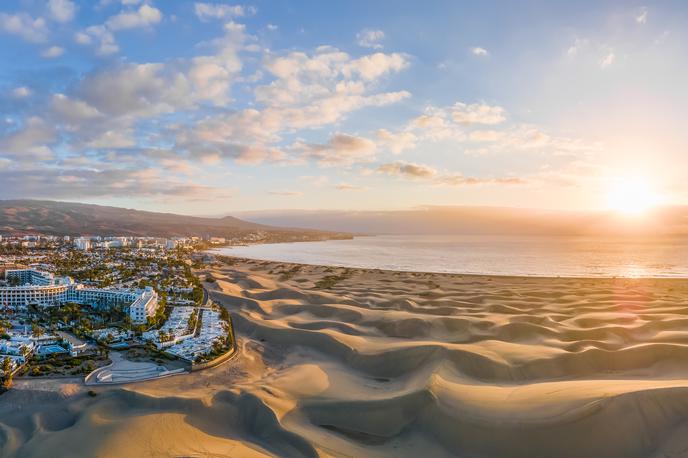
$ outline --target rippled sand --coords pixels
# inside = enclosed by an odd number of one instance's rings
[[[222,366],[195,374],[116,388],[101,388],[93,398],[72,383],[20,382],[18,389],[0,397],[0,440],[2,456],[55,456],[58,450],[73,456],[435,456],[624,456],[687,456],[688,444],[688,282],[679,280],[559,279],[465,276],[302,266],[257,261],[237,260],[211,270],[218,281],[210,285],[212,298],[231,309],[240,343],[240,358]]]

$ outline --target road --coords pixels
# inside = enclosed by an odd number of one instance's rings
[[[203,294],[203,298],[201,303],[201,307],[208,307],[211,305],[207,302],[209,302],[209,297],[207,289],[204,287],[202,287]]]

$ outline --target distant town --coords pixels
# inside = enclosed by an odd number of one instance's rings
[[[227,310],[213,303],[202,288],[202,280],[213,281],[209,278],[199,279],[193,271],[201,267],[205,249],[229,244],[260,242],[265,235],[258,231],[232,240],[221,237],[129,237],[25,235],[0,237],[0,372],[5,390],[10,388],[14,377],[59,377],[81,375],[91,384],[128,382],[187,372],[231,353],[234,343],[231,319]]]

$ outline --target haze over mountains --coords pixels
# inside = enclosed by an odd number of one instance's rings
[[[144,211],[88,204],[30,200],[0,200],[0,234],[39,233],[57,235],[89,235],[174,236],[205,235],[230,237],[238,234],[260,230],[276,234],[282,233],[288,240],[298,233],[311,238],[339,236],[323,232],[378,234],[480,234],[506,235],[635,235],[688,236],[688,206],[656,208],[651,213],[638,217],[610,212],[577,212],[495,207],[427,207],[398,211],[318,211],[296,210],[241,212],[238,216],[202,217]]]
[[[396,234],[483,234],[506,235],[643,235],[676,236],[688,235],[688,206],[658,208],[640,217],[610,212],[579,212],[498,207],[428,207],[401,211],[305,211],[301,210],[246,212],[237,214],[242,218],[256,223],[343,231],[355,233]]]
[[[162,237],[181,236],[211,236],[230,237],[248,232],[261,230],[271,234],[274,239],[281,240],[299,239],[303,237],[312,238],[335,236],[335,234],[325,234],[321,231],[278,228],[246,221],[229,216],[218,218],[206,218],[166,213],[160,213],[97,205],[50,201],[24,200],[0,200],[0,235],[37,233],[51,235],[156,236]]]

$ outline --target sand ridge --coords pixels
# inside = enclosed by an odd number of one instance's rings
[[[0,398],[0,448],[1,456],[47,456],[58,447],[71,450],[70,456],[416,456],[421,453],[427,456],[685,456],[688,451],[688,310],[688,281],[663,279],[570,279],[467,276],[313,266],[235,259],[199,273],[217,280],[207,284],[212,298],[231,310],[239,340],[240,356],[230,364],[183,376],[121,387],[99,388],[97,397],[86,396],[85,389],[73,383],[60,388],[31,380]]]

